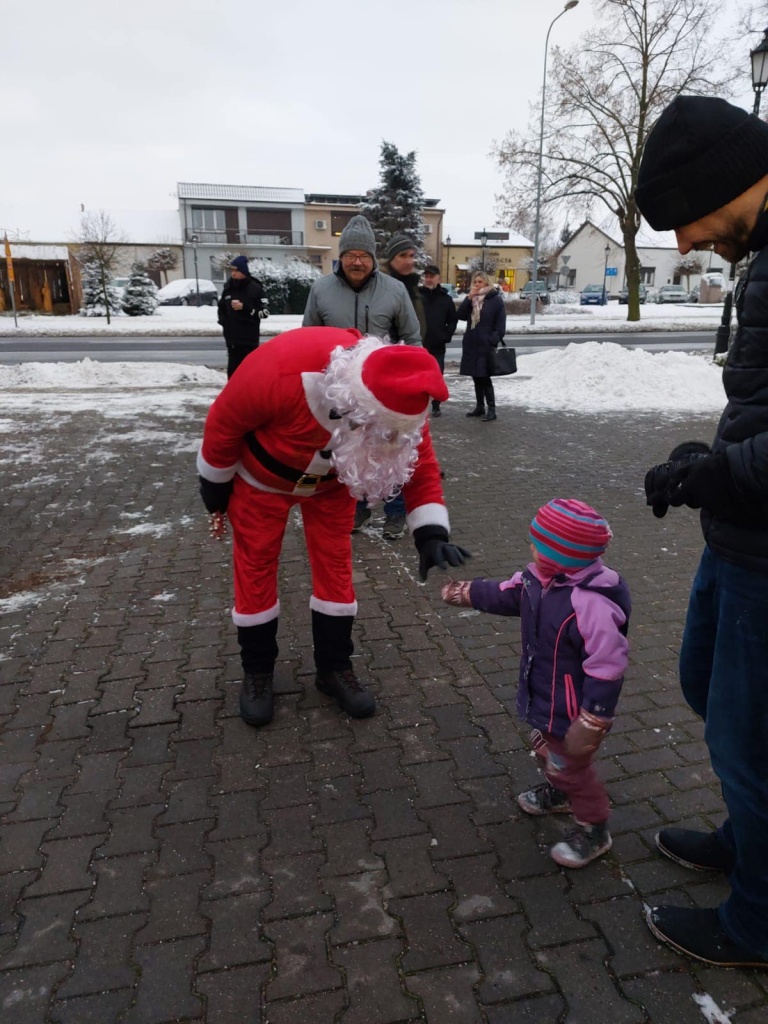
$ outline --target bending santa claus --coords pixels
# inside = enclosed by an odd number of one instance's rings
[[[435,358],[419,346],[393,345],[352,330],[318,327],[288,331],[248,356],[208,411],[198,462],[201,496],[210,514],[227,515],[232,526],[235,600],[232,616],[237,629],[244,675],[240,698],[240,714],[247,723],[258,727],[273,719],[273,671],[278,651],[278,560],[289,513],[296,504],[301,510],[312,576],[310,604],[317,688],[355,718],[374,713],[375,701],[352,670],[352,627],[357,608],[352,580],[351,532],[357,499],[383,500],[403,489],[408,521],[418,552],[421,579],[426,579],[430,567],[460,566],[469,553],[449,541],[449,520],[442,493],[440,470],[430,439],[426,415],[431,401],[445,401],[449,395]]]

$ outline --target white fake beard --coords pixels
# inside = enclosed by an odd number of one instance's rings
[[[371,501],[388,500],[396,496],[413,475],[418,458],[418,445],[421,439],[421,427],[406,434],[372,423],[356,426],[346,420],[334,431],[331,443],[332,454],[331,461],[336,469],[339,480],[347,486],[353,496],[359,500],[367,499]]]
[[[346,349],[339,347],[334,350],[325,373],[324,387],[327,404],[343,417],[333,432],[329,447],[332,452],[331,460],[340,480],[358,500],[379,501],[395,497],[412,476],[418,459],[418,449],[426,417],[426,409],[421,417],[387,415],[364,394],[360,392],[359,377],[360,365],[369,354],[387,344],[382,339],[366,336],[354,347]]]

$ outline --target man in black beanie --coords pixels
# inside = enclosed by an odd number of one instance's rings
[[[228,354],[227,377],[231,377],[245,358],[260,345],[260,320],[269,316],[261,282],[250,274],[247,256],[237,255],[230,264],[230,276],[224,287],[218,306],[218,323],[222,328]]]
[[[728,873],[731,896],[718,908],[650,907],[646,918],[653,933],[679,951],[714,965],[768,967],[768,124],[719,98],[679,96],[663,112],[645,143],[635,195],[639,209],[655,230],[675,230],[680,253],[711,249],[732,263],[755,253],[736,290],[737,325],[722,374],[727,403],[711,447],[691,442],[677,447],[666,463],[653,467],[645,477],[646,498],[658,518],[672,505],[699,509],[706,546],[692,588],[680,656],[680,684],[688,704],[705,722],[705,736],[713,768],[720,780],[728,817],[715,833],[664,827],[655,840],[661,852],[687,867]]]

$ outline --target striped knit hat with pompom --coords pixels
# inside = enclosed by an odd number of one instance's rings
[[[530,526],[530,539],[537,551],[540,559],[546,568],[571,574],[585,567],[602,555],[611,540],[612,532],[606,520],[590,506],[576,499],[555,498],[539,509]]]

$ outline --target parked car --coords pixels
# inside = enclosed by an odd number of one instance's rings
[[[550,298],[546,281],[541,280],[537,280],[536,287],[537,299],[544,305],[550,303]],[[530,300],[533,293],[533,282],[529,281],[524,286],[520,294],[520,298]]]
[[[579,300],[580,305],[602,305],[607,303],[607,294],[604,289],[603,285],[595,284],[589,284],[584,287],[580,293]]]
[[[441,286],[447,291],[451,298],[455,299],[459,296],[455,285],[451,283],[445,282],[441,282]]]
[[[197,305],[197,292],[199,287],[199,305],[216,305],[218,301],[218,293],[213,281],[201,279],[178,279],[170,282],[158,291],[157,296],[160,305]]]
[[[642,282],[639,286],[639,300],[642,305],[647,301],[648,293],[646,286]],[[628,304],[628,288],[626,287],[620,290],[618,294],[618,300],[619,304]]]
[[[688,293],[682,285],[675,285],[670,284],[664,285],[659,288],[656,301],[659,303],[683,303],[688,302],[689,298]]]

